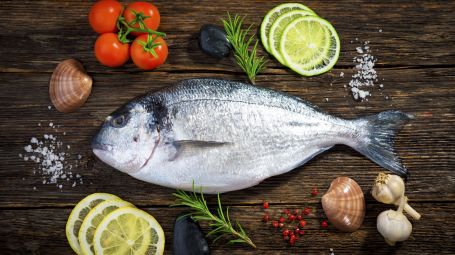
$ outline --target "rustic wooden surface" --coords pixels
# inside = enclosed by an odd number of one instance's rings
[[[340,35],[342,52],[338,63],[330,73],[310,78],[300,77],[271,59],[263,73],[257,77],[257,84],[299,96],[338,116],[352,118],[389,109],[399,109],[417,116],[397,137],[396,147],[412,175],[406,187],[412,206],[424,215],[420,221],[414,221],[411,239],[394,247],[387,246],[375,227],[376,216],[391,206],[377,203],[369,194],[371,184],[381,168],[348,147],[339,146],[317,157],[304,166],[289,173],[271,178],[252,188],[222,195],[223,203],[231,206],[232,216],[240,221],[258,246],[256,250],[244,246],[210,245],[214,254],[329,254],[330,247],[338,254],[455,254],[455,248],[455,133],[455,1],[359,1],[304,1],[321,16],[332,22]],[[194,77],[212,77],[245,81],[245,76],[231,59],[215,60],[202,54],[197,47],[197,31],[202,24],[215,22],[228,11],[247,16],[246,23],[259,25],[266,12],[282,1],[156,1],[162,17],[160,30],[167,33],[170,55],[167,63],[157,70],[149,72],[138,71],[131,62],[123,67],[114,69],[101,66],[94,57],[92,47],[97,36],[87,24],[87,14],[92,2],[80,1],[2,1],[0,5],[0,149],[0,254],[72,254],[66,240],[64,227],[71,208],[83,197],[94,192],[107,192],[116,194],[153,214],[161,222],[166,234],[166,254],[172,254],[172,228],[175,217],[182,209],[167,207],[175,201],[171,194],[173,190],[138,181],[103,164],[92,155],[89,146],[90,137],[95,133],[103,118],[125,101],[144,92],[168,86],[176,81]],[[307,234],[292,247],[287,246],[273,229],[260,221],[262,216],[261,201],[268,200],[271,205],[270,213],[276,214],[283,208],[302,208],[306,205],[321,211],[319,198],[310,197],[311,187],[317,187],[323,193],[335,176],[349,176],[358,182],[366,194],[367,211],[364,225],[355,233],[340,233],[331,227],[326,231],[319,228],[320,216],[310,216]],[[72,172],[82,174],[84,183],[73,188],[65,182],[61,190],[53,185],[44,185],[39,174],[33,174],[34,164],[18,157],[33,136],[41,136],[46,133],[57,133],[71,148],[72,155],[82,154],[81,163]],[[65,114],[49,109],[48,80],[57,63],[66,58],[78,58],[94,78],[94,88],[86,105],[75,113]],[[381,92],[375,88],[369,102],[355,102],[345,87],[353,73],[355,50],[363,41],[370,41],[371,52],[378,60],[376,67],[380,81],[384,86]],[[46,126],[50,121],[62,126],[58,130]],[[208,199],[213,204],[213,196]]]

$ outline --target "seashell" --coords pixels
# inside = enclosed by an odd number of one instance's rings
[[[325,213],[329,221],[339,230],[345,232],[353,232],[359,228],[364,220],[365,212],[365,201],[363,192],[358,184],[353,180],[347,177],[339,177],[332,181],[328,191],[322,196],[322,205]]]
[[[58,64],[51,77],[49,91],[51,100],[53,104],[58,111],[67,113],[75,111],[83,105],[86,101],[91,92],[92,86],[92,79],[87,74],[81,63],[74,59],[67,59]]]

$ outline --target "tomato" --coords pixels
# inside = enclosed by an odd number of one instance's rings
[[[146,2],[134,2],[126,6],[123,16],[128,23],[132,25],[132,27],[136,28],[140,28],[139,23],[143,22],[146,27],[153,30],[157,29],[160,23],[160,15],[157,7],[150,3]],[[146,34],[139,32],[132,32],[131,35],[137,36],[141,34]]]
[[[125,44],[121,43],[118,39],[117,34],[113,33],[105,33],[98,37],[97,41],[96,39],[94,50],[95,50],[95,55],[99,62],[105,66],[114,67],[120,66],[127,62],[129,58],[129,44]]]
[[[131,46],[130,51],[131,57],[136,66],[142,69],[146,70],[150,70],[155,68],[159,66],[165,62],[167,58],[168,54],[168,48],[166,43],[163,38],[159,37],[153,41],[153,44],[160,44],[153,47],[156,54],[156,57],[150,52],[144,50],[144,46],[138,42],[141,41],[147,43],[148,35],[145,34],[140,36],[135,39]]]
[[[89,16],[89,22],[92,28],[95,32],[100,33],[117,32],[117,25],[116,27],[118,17],[121,15],[122,8],[122,4],[117,1],[113,0],[101,0],[93,5],[90,11]]]

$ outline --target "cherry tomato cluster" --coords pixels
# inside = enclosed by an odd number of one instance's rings
[[[160,15],[157,7],[150,3],[146,2],[133,2],[127,5],[125,10],[121,3],[115,0],[101,0],[94,4],[91,9],[89,15],[89,22],[94,31],[100,34],[95,43],[94,51],[96,57],[101,64],[110,67],[117,67],[126,63],[130,57],[137,67],[146,70],[154,69],[166,61],[168,54],[168,48],[164,38],[165,34],[157,31],[160,21]]]

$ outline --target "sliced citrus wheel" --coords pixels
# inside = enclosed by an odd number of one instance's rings
[[[66,235],[69,243],[72,249],[78,254],[82,254],[78,239],[78,235],[79,231],[84,219],[90,211],[92,209],[97,205],[105,200],[120,199],[120,198],[114,195],[105,193],[95,193],[88,196],[83,199],[75,206],[70,215],[67,222],[66,227]]]
[[[286,3],[277,6],[272,9],[267,13],[262,22],[260,32],[261,30],[261,40],[265,49],[269,52],[270,52],[270,48],[268,44],[269,31],[275,20],[281,15],[287,12],[294,10],[305,10],[309,12],[314,13],[311,9],[304,5],[297,3]]]
[[[268,45],[271,53],[281,64],[285,64],[281,55],[279,51],[280,47],[279,46],[281,38],[283,32],[289,23],[290,23],[294,20],[301,17],[314,15],[314,13],[307,10],[293,10],[283,14],[277,18],[273,24],[270,29],[268,40]]]
[[[106,216],[98,226],[95,232],[94,239],[94,246],[95,254],[100,255],[127,254],[163,254],[165,241],[164,233],[160,225],[153,216],[139,209],[130,207],[124,207],[113,211]]]
[[[290,23],[283,32],[280,43],[280,52],[286,65],[298,73],[305,76],[311,76],[320,74],[328,71],[334,66],[338,59],[340,51],[340,41],[336,31],[329,22],[321,18],[313,16],[307,16],[298,18]]]
[[[107,200],[100,203],[96,206],[88,213],[83,222],[81,226],[78,234],[78,238],[82,254],[87,255],[94,255],[95,253],[93,246],[93,240],[95,231],[97,227],[101,222],[107,214],[119,208],[126,207],[135,207],[131,203],[118,199],[114,200]]]

